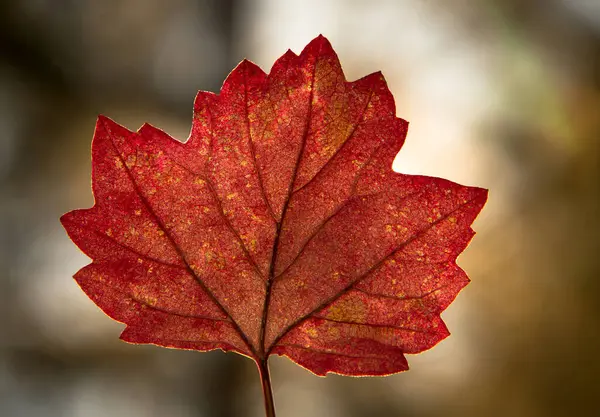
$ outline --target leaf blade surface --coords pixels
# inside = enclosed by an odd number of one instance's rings
[[[395,103],[380,72],[350,83],[345,79],[337,56],[326,39],[318,36],[299,56],[289,51],[276,62],[268,75],[246,59],[228,76],[219,95],[201,92],[196,97],[191,135],[184,144],[148,124],[134,133],[104,117],[99,117],[92,146],[94,207],[65,214],[61,220],[70,237],[94,261],[74,276],[84,291],[107,315],[128,325],[120,337],[129,342],[197,350],[228,349],[262,362],[271,354],[285,355],[316,374],[383,375],[409,369],[404,354],[425,351],[450,334],[439,316],[468,282],[466,274],[456,265],[456,257],[466,248],[474,233],[470,226],[485,203],[488,191],[436,178],[398,174],[390,167],[406,136],[408,123],[396,117]]]

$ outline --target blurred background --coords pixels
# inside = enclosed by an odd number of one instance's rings
[[[395,95],[398,115],[412,122],[408,139],[394,166],[397,171],[438,176],[491,189],[490,200],[474,226],[478,234],[459,262],[473,280],[443,315],[453,335],[428,352],[408,357],[411,371],[383,378],[316,377],[282,357],[270,359],[276,404],[280,417],[443,416],[596,416],[600,391],[600,186],[600,2],[596,0],[292,0],[171,0],[5,0],[0,5],[0,415],[8,417],[263,416],[263,403],[255,364],[236,354],[190,352],[124,344],[117,339],[122,326],[106,317],[80,290],[70,276],[90,261],[69,241],[57,218],[66,211],[93,205],[90,187],[90,144],[97,114],[104,114],[135,131],[146,120],[185,141],[191,125],[192,105],[197,89],[217,91],[230,70],[245,56],[267,70],[289,47],[297,53],[320,32],[328,38],[338,53],[349,81],[381,69]]]

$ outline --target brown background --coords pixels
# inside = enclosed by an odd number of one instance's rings
[[[189,133],[193,98],[198,89],[217,91],[229,71],[245,56],[267,69],[288,47],[298,52],[316,35],[323,32],[338,52],[349,80],[382,69],[396,98],[398,115],[412,122],[408,140],[395,165],[397,171],[433,175],[491,189],[489,202],[475,227],[479,234],[459,261],[473,281],[443,315],[453,335],[428,352],[409,358],[412,371],[385,378],[316,377],[283,358],[271,359],[276,402],[280,417],[311,416],[518,416],[596,416],[600,384],[600,287],[599,264],[600,2],[592,0],[336,0],[259,1],[141,0],[23,0],[0,2],[0,416],[134,417],[149,416],[262,416],[262,399],[254,363],[234,354],[187,352],[124,344],[117,339],[122,327],[102,314],[69,277],[89,261],[69,241],[57,220],[62,212],[91,205],[89,148],[96,116],[101,112],[134,130],[147,120],[183,140]]]

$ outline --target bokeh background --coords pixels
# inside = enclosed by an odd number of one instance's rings
[[[458,261],[473,280],[443,315],[453,335],[430,351],[410,358],[411,371],[384,378],[316,377],[281,357],[270,360],[276,403],[280,417],[443,416],[597,416],[600,393],[600,195],[600,2],[596,0],[256,0],[17,0],[0,2],[0,416],[135,417],[263,416],[263,403],[254,363],[234,354],[189,352],[129,345],[117,340],[122,326],[106,317],[79,289],[70,276],[89,261],[69,240],[57,220],[63,212],[91,205],[89,149],[97,114],[102,113],[134,130],[147,121],[183,140],[189,135],[193,99],[198,89],[217,91],[230,70],[245,56],[267,70],[288,47],[298,53],[315,36],[322,32],[332,43],[350,80],[381,69],[395,95],[398,115],[412,122],[406,145],[394,163],[397,171],[438,176],[491,189],[489,202],[475,225],[478,235]]]

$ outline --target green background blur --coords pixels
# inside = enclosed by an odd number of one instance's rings
[[[350,80],[381,69],[396,99],[398,115],[412,122],[406,144],[395,163],[395,170],[443,177],[462,183],[490,188],[490,200],[474,226],[478,234],[459,261],[473,281],[443,315],[453,335],[425,354],[408,357],[411,371],[384,378],[316,377],[282,357],[270,360],[279,417],[444,416],[600,416],[600,247],[599,243],[600,111],[600,0],[328,0],[224,0],[17,0],[0,2],[0,416],[13,417],[263,416],[262,393],[254,363],[236,354],[190,352],[124,344],[117,339],[122,326],[106,317],[81,291],[70,277],[89,261],[69,240],[57,220],[63,212],[91,205],[89,149],[96,117],[100,112],[135,130],[146,120],[184,141],[190,130],[193,99],[198,89],[217,91],[230,70],[245,56],[267,70],[289,47],[297,53],[320,32],[331,41]]]

